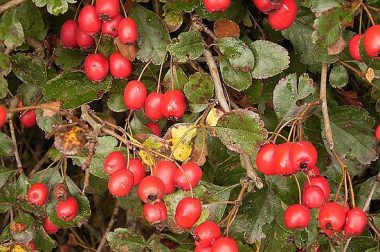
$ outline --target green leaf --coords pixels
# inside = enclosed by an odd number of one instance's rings
[[[261,40],[257,40],[250,44],[251,49],[254,53],[256,62],[254,69],[252,71],[252,77],[258,79],[265,79],[276,75],[280,73],[284,70],[288,68],[290,61],[289,55],[287,50],[281,46],[275,43],[268,41]]]
[[[41,94],[41,92],[40,87],[34,84],[29,84],[23,83],[18,87],[17,94],[21,99],[24,106],[32,105]]]
[[[213,82],[211,78],[208,74],[204,74],[198,72],[191,76],[190,75],[189,82],[185,85],[184,90],[184,92],[186,97],[190,102],[190,106],[195,105],[204,109],[205,108],[206,108],[209,101],[213,96],[214,92],[214,87]],[[198,109],[196,112],[200,112]]]
[[[5,167],[0,166],[0,189],[4,186],[8,179],[9,179],[15,175],[17,174],[17,170],[11,170]]]
[[[38,126],[43,130],[48,133],[53,132],[55,124],[56,125],[62,124],[62,119],[61,115],[57,114],[50,117],[44,117],[41,109],[37,109],[36,112],[36,117]]]
[[[0,133],[0,157],[7,157],[13,155],[15,148],[14,144],[10,137],[9,137],[5,134],[1,132]]]
[[[38,251],[51,251],[55,248],[57,247],[56,241],[46,233],[42,226],[36,228],[36,232],[33,239],[34,242]]]
[[[171,72],[172,72],[173,76],[173,83],[174,89],[179,90],[183,90],[185,85],[188,81],[188,78],[182,69],[182,68],[176,65],[174,67],[173,65],[172,71],[169,68],[168,72],[165,75],[164,79],[162,83],[166,90],[171,90]]]
[[[18,8],[17,9],[17,13],[19,17],[23,17],[20,20],[21,23],[24,31],[25,36],[27,36],[35,38],[42,41],[46,37],[47,31],[47,29],[45,29],[43,20],[39,9],[31,1],[27,1]]]
[[[24,41],[24,32],[21,24],[18,18],[17,11],[16,9],[13,9],[6,12],[2,16],[0,20],[0,40],[3,40],[6,47],[10,48],[20,46]]]
[[[124,112],[127,110],[125,105],[124,102],[124,89],[126,84],[126,80],[113,80],[111,89],[108,93],[107,104],[109,108],[110,109],[115,112]]]
[[[210,21],[215,21],[219,19],[224,18],[230,19],[236,22],[236,23],[240,23],[243,19],[247,11],[248,6],[247,3],[241,0],[234,0],[236,1],[231,1],[231,3],[227,10],[222,12],[217,12],[211,13],[206,10],[203,4],[202,4],[197,8],[196,9],[196,13],[202,18],[206,19]]]
[[[7,75],[11,72],[11,67],[9,54],[6,54],[2,52],[0,52],[0,75],[6,76]]]
[[[109,77],[101,82],[91,82],[83,73],[79,72],[65,72],[50,80],[43,85],[42,86],[42,90],[44,97],[47,101],[61,101],[63,104],[63,108],[76,108],[82,105],[98,99],[102,98],[103,94],[109,90],[111,83],[111,78]]]
[[[341,1],[339,0],[311,0],[312,4],[311,5],[311,11],[319,13],[324,12],[336,7],[341,7]]]
[[[216,41],[219,48],[234,69],[240,70],[244,72],[248,72],[254,69],[255,62],[254,55],[248,46],[242,41],[238,39],[234,38],[223,38]]]
[[[168,0],[163,7],[164,12],[166,17],[169,13],[180,14],[184,12],[185,12],[189,13],[194,11],[200,4],[200,0]]]
[[[76,3],[76,0],[33,0],[33,1],[37,7],[42,7],[46,6],[49,13],[56,16],[64,13],[68,10],[68,4],[71,3]]]
[[[335,88],[341,88],[347,85],[349,77],[347,72],[346,68],[341,65],[334,65],[330,73],[329,80],[331,86]]]
[[[204,47],[205,44],[201,35],[200,32],[190,31],[188,32],[184,32],[179,35],[178,40],[180,41],[175,41],[168,45],[167,49],[170,53],[171,55],[175,56],[178,60],[180,62],[186,62],[188,59],[193,60],[197,59],[202,54]]]
[[[238,91],[241,91],[246,89],[250,87],[252,83],[252,76],[250,72],[244,72],[240,70],[234,68],[226,57],[223,57],[219,63],[222,76],[224,82],[229,86],[234,89]]]
[[[297,184],[294,177],[292,176],[288,177],[278,176],[265,176],[268,185],[271,189],[274,195],[275,195],[283,202],[288,205],[294,204],[294,203],[299,201],[298,188]],[[305,180],[305,176],[302,174],[296,176],[299,181],[302,189]]]
[[[55,62],[59,67],[65,70],[66,70],[78,67],[82,62],[87,54],[83,51],[78,49],[69,49],[61,47],[59,47],[56,51],[56,55]]]
[[[312,79],[306,74],[301,75],[297,83],[297,78],[296,74],[290,74],[284,78],[279,81],[275,88],[273,92],[273,101],[274,109],[279,120],[286,120],[294,116],[304,106],[298,106],[297,103],[300,100],[304,99],[311,94],[315,93],[315,87]]]
[[[170,41],[169,35],[166,29],[158,15],[151,11],[145,8],[138,4],[134,5],[134,6],[130,15],[136,22],[138,26],[138,36],[139,34],[138,45],[139,49],[138,53],[138,57],[141,61],[146,62],[151,60],[153,64],[157,65],[161,64],[163,58],[166,52],[166,48]]]
[[[147,246],[145,239],[143,236],[129,230],[125,228],[117,228],[112,232],[108,232],[106,236],[108,242],[110,246],[113,251],[123,252],[134,251],[138,251],[146,246]]]
[[[363,208],[366,201],[370,192],[371,191],[374,184],[378,182],[376,182],[376,177],[372,177],[368,179],[356,186],[355,186],[354,190],[356,203],[358,207]],[[372,197],[372,200],[380,200],[380,187],[378,186],[377,186]]]
[[[0,99],[2,99],[6,97],[8,93],[8,83],[6,79],[5,79],[3,75],[0,75]]]
[[[38,57],[27,54],[22,53],[19,53],[12,55],[11,60],[13,73],[23,82],[28,84],[40,86],[46,83],[47,77],[47,70],[45,65],[42,59]]]

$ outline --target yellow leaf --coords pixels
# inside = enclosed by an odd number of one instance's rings
[[[139,153],[139,155],[143,163],[151,167],[155,164],[154,158],[147,152],[142,150],[140,150]]]
[[[10,247],[8,246],[0,246],[0,252],[6,252],[10,251]]]
[[[182,162],[188,159],[192,153],[192,147],[189,143],[185,144],[183,143],[179,143],[176,147],[173,153],[174,158],[177,160]]]
[[[220,110],[215,108],[212,108],[207,116],[206,121],[207,125],[212,126],[216,126],[219,119],[223,114],[224,113]]]
[[[12,252],[27,252],[27,250],[26,250],[19,245],[18,245],[14,246],[14,248],[12,250]]]
[[[197,132],[195,127],[194,127],[190,125],[186,126],[182,125],[177,126],[179,127],[173,127],[171,131],[171,134],[172,138],[168,140],[171,141],[173,145],[176,145],[179,141],[182,143],[187,143],[191,142],[194,137],[195,137]]]

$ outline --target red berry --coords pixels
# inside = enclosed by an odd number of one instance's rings
[[[99,54],[89,54],[86,58],[84,62],[84,69],[85,73],[89,80],[94,81],[101,81],[105,79],[107,77],[109,69],[109,64],[107,59],[106,58]]]
[[[184,229],[188,229],[192,228],[194,224],[198,221],[201,215],[202,210],[202,206],[200,200],[196,198],[184,197],[178,204],[175,212],[175,216],[176,224],[180,227]]]
[[[347,212],[346,216],[346,220],[344,228],[344,231],[346,235],[360,235],[364,230],[366,226],[367,220],[367,216],[365,212],[361,209],[357,207],[354,208]]]
[[[212,252],[212,251],[211,247],[205,248],[200,247],[196,246],[194,252]]]
[[[131,190],[134,184],[134,177],[132,172],[126,169],[121,169],[116,171],[116,172],[112,174],[108,182],[108,189],[111,194],[116,197],[123,197],[127,195]]]
[[[254,4],[257,8],[258,9],[262,12],[266,13],[266,14],[280,7],[282,2],[282,0],[252,0]]]
[[[256,161],[256,165],[259,170],[263,173],[267,175],[274,175],[276,174],[276,170],[274,164],[274,156],[277,145],[273,144],[265,144],[265,145],[261,147],[257,155]]]
[[[47,216],[44,221],[43,226],[44,229],[47,234],[52,234],[56,233],[59,229]]]
[[[238,252],[238,248],[237,244],[235,240],[227,237],[222,237],[218,239],[217,239],[212,246],[212,252]]]
[[[78,22],[74,20],[68,20],[62,25],[60,33],[60,38],[65,48],[74,48],[78,45],[77,44],[75,37],[77,32],[78,26]]]
[[[363,38],[365,53],[366,51],[367,55],[373,58],[378,57],[380,52],[380,25],[374,25],[366,30],[366,31]]]
[[[221,231],[218,225],[216,224],[212,221],[206,221],[204,222],[194,229],[195,244],[197,247],[201,247],[205,248],[210,247],[213,242],[221,236]]]
[[[318,221],[320,226],[327,235],[331,235],[335,232],[340,232],[345,224],[346,214],[343,207],[337,203],[335,202],[329,202],[321,207],[319,213]]]
[[[320,208],[324,203],[326,201],[325,196],[323,191],[320,187],[316,186],[307,186],[303,192],[302,197],[302,201],[305,206],[309,208]]]
[[[34,126],[38,123],[37,122],[36,116],[35,109],[31,109],[33,110],[28,110],[22,113],[20,117],[20,121],[21,125],[25,127],[25,128],[29,128]]]
[[[29,189],[27,193],[27,196],[28,202],[38,207],[44,205],[47,199],[49,191],[45,184],[41,183],[34,183]]]
[[[175,164],[173,162],[169,161],[160,161],[155,165],[156,176],[161,179],[165,186],[165,194],[170,194],[174,192],[175,191],[174,180],[175,174],[177,170],[179,170]]]
[[[321,188],[324,194],[325,199],[326,201],[329,199],[330,195],[331,192],[329,183],[327,179],[323,177],[319,176],[318,177],[310,178],[310,184],[309,181],[306,181],[303,188],[304,190],[309,186],[316,186]]]
[[[349,44],[349,50],[350,54],[353,59],[358,61],[362,61],[362,59],[360,53],[360,42],[362,35],[360,34],[356,34],[358,35],[353,36],[350,41]]]
[[[107,35],[112,37],[115,38],[118,36],[118,26],[120,22],[123,18],[122,15],[118,14],[117,16],[112,19],[108,21],[103,22],[102,27],[102,34],[107,36]]]
[[[177,120],[178,119],[182,117],[186,110],[186,99],[184,95],[181,91],[177,90],[173,90],[171,91],[167,91],[163,96],[162,102],[161,103],[162,113],[164,117],[169,118],[173,118]]]
[[[153,134],[157,136],[161,136],[161,129],[159,125],[157,123],[153,122],[148,122],[145,126],[150,129]]]
[[[89,48],[94,45],[94,41],[93,37],[87,34],[80,29],[78,28],[76,33],[75,38],[77,45],[81,48],[85,49]]]
[[[125,169],[127,164],[124,154],[118,151],[114,151],[114,152],[109,153],[104,162],[104,171],[109,175],[111,175],[117,171],[121,169]]]
[[[291,163],[290,160],[290,155],[289,157],[290,150],[293,144],[294,143],[282,143],[284,144],[279,144],[276,148],[273,161],[274,169],[276,170],[276,174],[287,175],[295,174],[298,170],[298,168]]]
[[[116,53],[111,54],[109,58],[109,61],[110,71],[112,75],[115,79],[122,79],[127,78],[131,75],[132,71],[132,64],[128,59],[123,56],[118,52],[114,52]]]
[[[35,243],[32,241],[31,241],[26,245],[28,249],[33,250],[37,249],[36,248]]]
[[[153,204],[148,203],[143,206],[143,211],[145,219],[151,224],[156,224],[165,221],[167,218],[167,210],[166,205],[162,202],[157,202]]]
[[[230,6],[231,0],[202,0],[205,7],[207,11],[211,13],[216,12],[224,12]]]
[[[147,93],[146,87],[145,86],[143,82],[135,80],[131,80],[133,81],[128,82],[124,90],[124,103],[127,108],[131,110],[137,110],[141,109],[144,105],[146,99]]]
[[[79,28],[84,32],[91,35],[98,33],[100,31],[102,24],[96,13],[95,7],[94,7],[90,5],[85,5],[80,12],[78,19],[79,24]]]
[[[163,198],[165,190],[165,186],[161,179],[155,176],[150,175],[142,179],[139,185],[138,186],[138,192],[137,192],[140,199],[145,203],[152,203],[160,201]]]
[[[0,106],[0,128],[4,125],[7,119],[7,112],[5,107],[1,105]]]
[[[152,92],[146,98],[144,107],[145,113],[148,118],[152,120],[159,120],[163,117],[162,110],[161,110],[163,98],[163,94],[161,93]]]
[[[57,203],[56,208],[56,212],[59,219],[67,222],[71,221],[76,217],[78,212],[79,206],[78,202],[75,197],[71,196],[69,197],[68,197],[66,201],[61,201]]]
[[[289,160],[292,166],[294,166],[298,169],[304,171],[306,171],[315,166],[317,162],[317,151],[313,144],[307,141],[303,141],[299,142],[293,143],[289,152]]]
[[[136,158],[131,158],[133,159],[129,159],[129,166],[126,168],[129,170],[133,173],[134,181],[134,185],[138,185],[141,181],[146,175],[146,171],[144,166],[141,160]]]
[[[174,182],[176,186],[181,188],[186,191],[190,190],[190,185],[192,189],[193,188],[199,183],[202,177],[202,169],[195,163],[191,161],[186,163],[181,166],[182,170],[181,169],[177,169],[177,170],[174,177]]]
[[[285,212],[284,217],[285,226],[289,229],[294,229],[301,228],[299,229],[305,228],[309,225],[310,219],[310,209],[302,205],[297,204],[293,204],[287,208]]]
[[[379,140],[380,142],[380,126],[379,124],[376,128],[375,132],[375,136],[378,142]]]
[[[130,43],[134,43],[137,41],[138,33],[138,29],[137,25],[133,19],[131,18],[124,18],[119,22],[118,29],[118,35],[121,42],[125,44]]]
[[[283,1],[279,8],[275,11],[269,13],[268,16],[268,21],[271,27],[276,30],[283,30],[288,28],[292,25],[296,18],[297,14],[297,4],[295,0],[283,0]]]
[[[307,176],[310,177],[310,178],[319,176],[320,174],[319,170],[317,166],[313,166],[315,167],[311,167],[307,172]]]
[[[104,20],[108,20],[113,18],[119,14],[119,0],[96,0],[96,2],[95,6],[96,12],[100,19]]]

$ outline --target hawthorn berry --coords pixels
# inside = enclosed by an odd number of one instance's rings
[[[353,59],[358,61],[362,61],[362,59],[360,53],[360,41],[362,37],[362,35],[360,34],[356,34],[358,35],[353,36],[350,41],[349,44],[349,50],[350,54]]]
[[[141,160],[136,158],[133,158],[129,159],[129,166],[126,168],[132,172],[134,180],[134,185],[138,185],[141,181],[146,175],[146,171],[144,166]]]
[[[302,204],[309,208],[319,208],[325,203],[326,199],[323,191],[320,187],[316,186],[309,186],[305,188],[302,194]]]
[[[116,151],[109,153],[109,155],[105,158],[104,165],[104,170],[108,175],[112,175],[112,174],[121,169],[125,169],[127,165],[127,162],[125,157],[124,154],[118,151]]]
[[[367,55],[373,58],[375,58],[379,56],[380,50],[380,25],[374,25],[367,29],[363,36],[364,48]]]
[[[347,235],[360,235],[364,230],[366,226],[367,220],[367,216],[365,212],[361,209],[357,207],[355,207],[347,212],[346,215],[346,219],[344,227],[344,233]]]
[[[202,0],[205,7],[207,11],[211,13],[216,12],[223,12],[228,9],[229,5],[230,7],[231,0]]]
[[[108,189],[111,194],[116,197],[123,197],[127,195],[131,190],[134,184],[134,177],[132,172],[127,169],[120,169],[113,173],[110,178],[108,182]]]
[[[212,248],[211,247],[205,248],[200,247],[196,246],[194,252],[212,252]]]
[[[0,128],[6,123],[7,119],[7,111],[5,107],[1,105],[0,106]]]
[[[306,171],[315,166],[317,162],[317,151],[313,144],[307,141],[302,141],[300,142],[296,142],[292,144],[289,153],[289,161],[291,165],[292,166],[297,167],[298,170]]]
[[[195,228],[193,233],[194,235],[195,240],[195,244],[197,247],[201,247],[206,248],[211,246],[213,242],[221,236],[221,231],[218,225],[212,221],[205,221]]]
[[[265,145],[261,147],[257,155],[256,160],[256,165],[259,170],[263,173],[267,175],[274,175],[276,174],[276,170],[274,164],[274,156],[276,149],[277,145],[273,144],[265,144]]]
[[[320,175],[320,174],[319,170],[317,166],[313,166],[315,167],[311,167],[306,173],[309,178],[316,177]]]
[[[68,197],[66,201],[61,201],[57,203],[56,208],[57,217],[61,220],[68,222],[73,220],[77,215],[79,207],[78,201],[77,201],[75,197],[71,196],[69,197]]]
[[[157,162],[154,169],[156,173],[156,176],[161,179],[165,186],[165,189],[164,193],[166,194],[170,194],[174,192],[175,191],[174,178],[177,170],[179,170],[177,167],[173,162],[164,160],[165,161],[161,161]]]
[[[22,113],[20,117],[20,121],[21,125],[25,127],[26,128],[30,128],[36,125],[37,123],[36,115],[35,110],[36,109],[30,109],[32,110],[28,110]]]
[[[157,92],[151,92],[146,98],[144,106],[144,110],[147,117],[152,120],[159,120],[163,117],[162,108],[161,110],[163,98],[164,95],[161,93]]]
[[[132,71],[132,64],[128,59],[123,56],[118,52],[114,52],[116,53],[111,54],[109,58],[109,63],[111,75],[116,79],[122,79],[127,78],[131,75]]]
[[[181,188],[186,191],[190,190],[190,185],[192,189],[193,188],[199,183],[202,177],[202,169],[194,162],[191,161],[186,163],[181,166],[182,170],[181,169],[177,169],[177,170],[174,177],[174,183],[176,186]]]
[[[252,0],[257,9],[261,11],[262,12],[266,13],[266,14],[278,8],[282,2],[282,0]]]
[[[183,93],[179,90],[173,90],[171,91],[167,91],[163,96],[163,98],[161,102],[161,107],[163,116],[167,118],[173,118],[177,120],[182,117],[186,110],[186,99]]]
[[[336,232],[340,232],[344,226],[346,217],[346,214],[343,207],[339,204],[335,202],[328,202],[320,208],[318,220],[319,224],[322,229],[327,235],[331,235]]]
[[[26,245],[28,249],[33,250],[37,249],[36,248],[35,243],[33,241],[29,241],[31,242],[27,243],[27,245]]]
[[[201,215],[202,210],[202,206],[200,200],[196,198],[186,197],[185,196],[178,204],[176,208],[175,214],[175,218],[176,224],[180,227],[184,229],[188,229],[192,228],[194,224],[198,221]]]
[[[214,242],[211,248],[212,248],[211,252],[238,252],[238,247],[236,242],[234,239],[226,237],[221,237]]]
[[[290,229],[296,229],[300,228],[301,229],[305,228],[309,225],[310,221],[310,209],[305,206],[297,204],[293,204],[286,209],[284,216],[284,222],[286,227]]]
[[[67,20],[62,26],[60,32],[60,38],[65,48],[75,48],[77,45],[76,39],[75,39],[78,27],[78,22],[74,20]]]
[[[167,210],[166,205],[162,202],[157,202],[152,204],[148,203],[144,204],[143,209],[143,213],[146,220],[151,224],[156,224],[165,221],[167,218]]]
[[[89,48],[94,45],[94,41],[93,37],[87,34],[80,29],[78,28],[76,33],[75,38],[77,44],[80,48],[85,49]]]
[[[329,199],[331,191],[329,183],[327,179],[321,176],[317,176],[319,177],[314,177],[309,179],[309,181],[306,181],[303,188],[304,190],[309,186],[316,186],[321,188],[324,194],[324,196],[326,201]]]
[[[113,18],[119,14],[119,0],[96,0],[95,8],[97,14],[101,20],[109,20]]]
[[[108,21],[103,22],[101,30],[102,34],[108,36],[115,38],[118,36],[118,26],[120,22],[123,18],[121,14],[118,14],[117,16],[112,19]]]
[[[283,30],[288,28],[292,25],[296,18],[297,14],[297,9],[298,11],[296,0],[283,0],[279,8],[276,10],[268,14],[268,21],[271,27],[276,30]]]
[[[145,203],[152,203],[160,201],[163,198],[165,190],[165,186],[161,179],[155,176],[151,175],[146,177],[141,180],[139,186],[138,184],[138,189],[137,193],[140,199]]]
[[[48,195],[49,192],[48,189],[44,183],[35,183],[29,188],[27,194],[27,198],[28,202],[38,207],[44,205],[46,202]]]
[[[59,229],[47,216],[44,220],[43,227],[46,233],[48,234],[52,234],[56,233]]]
[[[150,129],[150,130],[153,134],[157,136],[161,136],[161,130],[160,126],[157,123],[153,122],[148,122],[145,126]]]
[[[90,35],[96,34],[100,31],[102,24],[96,12],[96,8],[91,5],[85,5],[80,12],[78,19],[79,27],[82,31]]]
[[[380,142],[380,126],[379,124],[376,128],[375,132],[375,136],[378,142],[379,140]]]
[[[86,58],[84,62],[84,70],[86,75],[89,80],[94,81],[101,81],[105,79],[107,77],[109,69],[109,65],[108,61],[105,57],[100,54],[89,54]]]
[[[119,39],[122,43],[126,44],[131,43],[136,43],[138,35],[138,28],[136,22],[131,18],[124,18],[119,22],[118,29],[118,33]]]
[[[147,93],[146,87],[145,86],[143,82],[136,80],[131,80],[133,81],[129,81],[125,87],[124,92],[124,103],[127,108],[131,110],[137,110],[141,109],[144,105],[146,99]]]
[[[293,143],[285,143],[277,145],[274,155],[273,163],[276,174],[284,175],[288,175],[295,174],[298,170],[298,168],[290,162],[290,155],[289,155],[291,147],[292,147]]]

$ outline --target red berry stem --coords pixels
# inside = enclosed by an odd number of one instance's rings
[[[80,1],[78,5],[74,16],[74,20],[77,20],[80,8],[83,3],[83,1],[84,0]]]
[[[364,3],[360,3],[359,6],[362,6],[366,12],[369,19],[372,25],[372,26],[376,25],[376,24],[373,17],[371,13],[367,7]]]
[[[298,190],[299,198],[299,204],[302,205],[302,194],[300,184],[298,179],[295,173],[293,176],[296,182]]]
[[[161,79],[163,67],[164,63],[166,60],[167,53],[166,52],[161,63],[160,68],[158,79],[156,93],[159,93],[161,89],[160,86],[161,88]]]
[[[127,12],[126,12],[124,4],[122,0],[120,0],[120,4],[122,8],[124,16],[126,19],[128,17]]]
[[[96,44],[96,48],[95,49],[94,54],[97,54],[98,48],[101,42],[102,38],[102,34],[101,32],[98,40]]]

